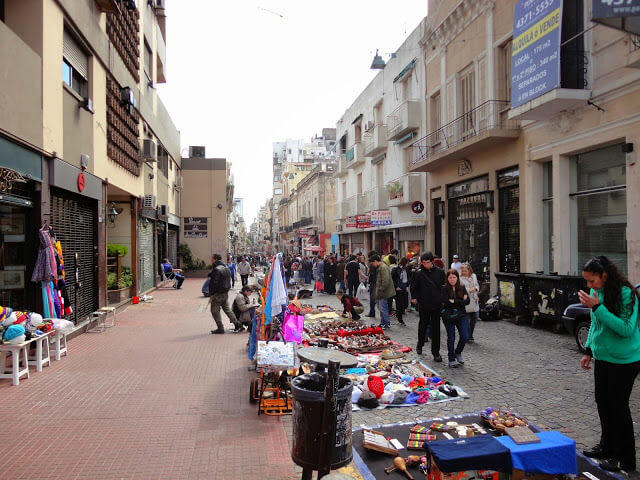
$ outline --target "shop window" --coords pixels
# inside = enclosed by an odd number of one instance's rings
[[[62,74],[63,82],[83,98],[86,98],[88,94],[88,56],[73,37],[65,30],[63,40],[63,51]]]
[[[573,228],[577,254],[573,260],[573,270],[578,273],[587,260],[598,255],[607,255],[626,275],[627,269],[627,241],[626,237],[627,223],[626,176],[625,155],[622,150],[622,144],[608,147],[578,155],[572,158],[573,182],[571,195],[575,202]]]
[[[545,272],[550,272],[554,270],[553,255],[554,245],[553,232],[553,175],[552,162],[547,162],[543,164],[543,187],[542,208],[543,220],[542,224],[543,230],[543,268]]]

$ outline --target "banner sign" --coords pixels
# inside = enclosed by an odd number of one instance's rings
[[[372,210],[370,220],[371,218],[371,226],[377,226],[392,225],[392,215],[390,210],[378,210],[373,212]]]
[[[351,216],[347,216],[346,218],[345,225],[346,228],[356,228],[357,226],[356,217]]]
[[[592,11],[592,21],[598,23],[630,33],[640,36],[640,0],[593,0]]]
[[[184,229],[184,238],[207,238],[207,224],[208,220],[207,217],[185,217],[183,231]]]
[[[562,12],[562,0],[521,0],[515,5],[512,47],[511,100],[511,108],[515,108],[560,86],[560,55]]]
[[[369,228],[372,226],[371,221],[371,215],[367,214],[363,214],[365,215],[357,215],[356,218],[357,228],[362,229]]]

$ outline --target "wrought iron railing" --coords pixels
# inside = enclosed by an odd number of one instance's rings
[[[511,103],[507,101],[497,100],[489,100],[422,138],[412,144],[413,152],[409,164],[414,165],[424,161],[436,154],[458,145],[479,135],[485,131],[493,129],[516,130],[520,129],[518,120],[509,120],[503,112]]]
[[[313,217],[305,217],[300,220],[293,223],[293,228],[296,229],[305,227],[313,224]]]

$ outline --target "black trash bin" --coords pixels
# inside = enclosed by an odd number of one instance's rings
[[[313,470],[318,470],[320,466],[319,451],[321,436],[324,405],[324,393],[326,382],[326,377],[324,373],[312,373],[299,376],[293,379],[292,384],[293,408],[293,432],[292,459],[299,466]],[[350,463],[352,459],[352,406],[351,399],[353,384],[351,380],[345,377],[339,377],[337,399],[335,430],[335,444],[333,448],[331,459],[331,469],[337,469]]]
[[[534,324],[539,320],[547,320],[557,323],[553,326],[558,331],[562,330],[562,315],[568,305],[579,302],[578,295],[579,290],[586,289],[586,282],[582,276],[552,274],[526,274],[529,291],[529,312],[532,318]]]
[[[522,273],[518,273],[496,272],[495,276],[498,282],[499,308],[501,314],[507,313],[515,318],[516,325],[528,321],[529,314],[528,301],[529,301],[527,277]]]

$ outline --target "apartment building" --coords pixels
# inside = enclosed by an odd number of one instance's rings
[[[396,247],[404,254],[424,252],[426,232],[426,174],[411,172],[408,167],[413,150],[411,146],[414,140],[425,134],[425,103],[424,96],[425,70],[419,42],[424,35],[425,22],[423,20],[388,61],[384,69],[374,78],[336,123],[338,164],[334,177],[337,193],[337,202],[334,218],[339,239],[339,249],[342,254],[364,252],[374,249],[386,254]]]
[[[69,296],[74,312],[71,319],[79,323],[107,301],[107,273],[129,268],[134,282],[124,297],[153,288],[158,278],[162,256],[177,261],[181,179],[178,132],[156,92],[155,85],[166,81],[165,2],[136,2],[132,0],[6,0],[0,3],[0,77],[4,95],[0,96],[0,167],[4,179],[0,201],[4,252],[12,252],[2,260],[2,304],[37,311],[41,309],[37,288],[28,281],[37,254],[38,228],[50,225],[62,245]],[[124,256],[107,259],[108,243],[125,244],[127,252]]]
[[[558,61],[558,81],[541,94],[531,96],[531,90],[514,91],[536,79],[534,75],[515,71],[525,52],[520,36],[514,43],[514,3],[507,0],[462,2],[451,1],[430,2],[428,23],[420,40],[425,71],[426,135],[414,143],[408,169],[413,172],[428,172],[428,228],[427,247],[449,258],[453,253],[470,262],[487,282],[494,272],[540,271],[579,274],[585,261],[593,255],[608,255],[634,278],[640,277],[639,216],[631,214],[638,205],[640,182],[632,146],[639,141],[640,64],[637,38],[605,26],[591,24],[591,2],[572,0],[549,3],[554,15],[562,14],[554,44],[550,40],[545,47],[553,48],[548,58]]]

